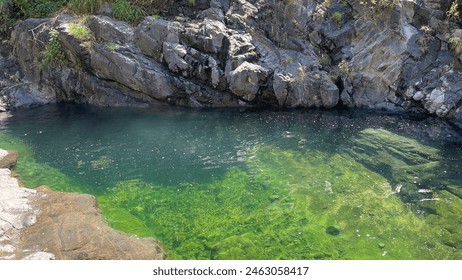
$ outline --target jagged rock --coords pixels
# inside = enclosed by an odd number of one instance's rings
[[[229,85],[230,89],[233,93],[247,101],[253,101],[258,93],[261,87],[265,83],[267,76],[267,71],[262,67],[258,65],[249,63],[244,61],[240,66],[230,73],[228,78],[229,80]]]
[[[121,44],[126,44],[131,42],[134,38],[134,32],[132,28],[125,22],[120,21],[116,21],[106,16],[90,16],[88,19],[87,25],[94,34],[97,40],[102,40],[108,42],[116,43]]]

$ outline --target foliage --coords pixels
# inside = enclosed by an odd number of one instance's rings
[[[131,23],[136,24],[142,21],[145,16],[147,15],[145,11],[142,7],[132,5],[126,0],[115,0],[112,6],[113,8],[114,13],[115,17],[121,20]]]
[[[10,27],[14,22],[14,20],[10,17],[9,12],[7,8],[7,4],[6,2],[2,2],[1,4],[0,2],[0,35],[7,34]]]
[[[447,20],[452,22],[456,23],[460,22],[460,17],[458,7],[459,9],[459,0],[454,0],[451,5],[448,11],[446,12]]]
[[[94,35],[91,31],[85,24],[86,19],[85,17],[75,22],[70,23],[69,26],[69,32],[75,37],[81,41],[89,41],[94,40]]]
[[[64,63],[65,59],[65,55],[61,45],[61,43],[58,36],[59,34],[57,30],[52,28],[50,31],[50,37],[47,45],[45,49],[43,58],[42,62],[42,66],[45,66],[51,64],[60,64]]]
[[[293,57],[289,56],[288,55],[286,62],[288,64],[292,63],[294,59]]]
[[[340,25],[341,27],[343,20],[343,18],[341,13],[337,11],[336,13],[335,11],[331,17],[331,19],[335,21],[339,27]]]
[[[378,17],[386,12],[390,11],[393,7],[395,7],[398,1],[396,0],[360,0],[360,4],[367,8],[368,11],[362,16],[375,18]]]
[[[92,14],[96,12],[103,4],[103,0],[69,0],[67,5],[71,10],[77,14]]]
[[[11,0],[11,2],[15,4],[21,10],[25,17],[36,17],[41,18],[48,17],[62,8],[65,4],[67,0]]]

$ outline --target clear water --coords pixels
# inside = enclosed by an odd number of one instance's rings
[[[20,150],[17,169],[28,188],[46,184],[57,190],[91,193],[96,196],[108,223],[116,229],[141,236],[152,236],[161,241],[172,259],[462,259],[462,134],[448,123],[431,118],[382,114],[360,111],[315,111],[192,110],[176,108],[142,109],[106,109],[65,105],[14,112],[10,118],[3,120],[0,135],[0,148]]]

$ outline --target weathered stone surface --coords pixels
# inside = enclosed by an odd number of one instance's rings
[[[104,222],[94,197],[89,195],[68,193],[53,192],[44,186],[37,190],[46,194],[45,198],[37,201],[40,206],[40,214],[35,224],[23,230],[21,234],[21,241],[19,258],[30,258],[30,255],[42,251],[53,254],[55,259],[162,259],[166,257],[160,245],[154,239],[131,237],[127,235],[113,230]]]
[[[262,67],[258,65],[245,62],[229,74],[229,85],[230,89],[233,93],[247,101],[253,101],[258,93],[261,87],[265,83],[267,76],[267,71]]]

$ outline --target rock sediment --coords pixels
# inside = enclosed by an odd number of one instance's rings
[[[109,259],[113,260],[122,259],[165,259],[165,254],[158,242],[151,238],[139,238],[115,231],[105,223],[94,197],[90,195],[82,194],[55,192],[44,186],[37,189],[29,189],[22,187],[9,169],[15,164],[15,153],[0,150],[0,259]]]

